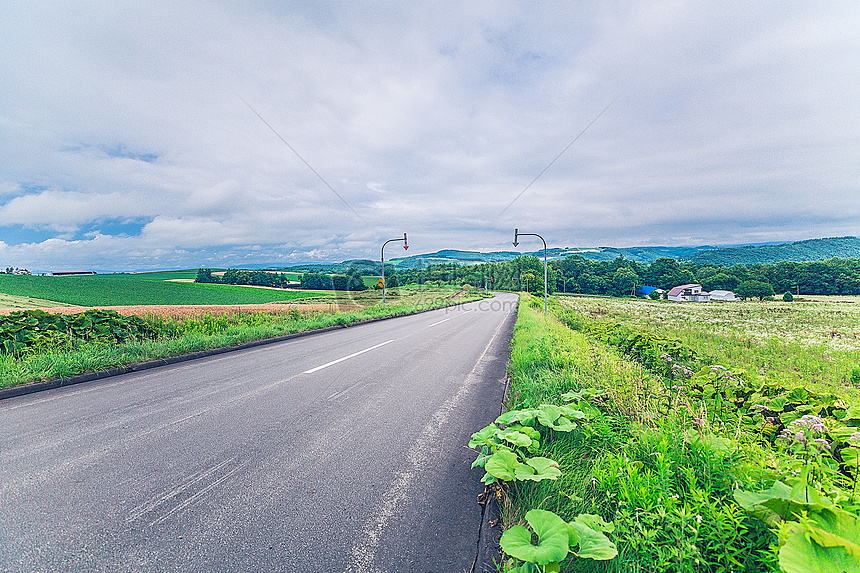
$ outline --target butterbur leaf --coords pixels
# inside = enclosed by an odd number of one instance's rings
[[[516,423],[527,425],[535,419],[538,414],[538,410],[532,409],[527,409],[523,410],[512,410],[501,415],[494,421],[498,424],[510,425]]]
[[[483,446],[481,451],[478,455],[474,462],[472,463],[471,468],[472,469],[479,467],[483,468],[490,456],[487,446]]]
[[[483,483],[486,485],[489,485],[497,481],[496,477],[489,473],[485,473],[481,481]]]
[[[534,440],[539,440],[541,436],[539,431],[533,427],[520,425],[521,424],[514,424],[510,426],[509,425],[509,429],[518,431],[527,435]]]
[[[575,521],[568,524],[568,529],[569,543],[571,547],[575,547],[574,539],[580,548],[574,552],[577,557],[598,560],[609,560],[617,556],[617,550],[614,544],[601,531],[596,531],[590,527],[581,523]]]
[[[777,480],[772,487],[761,492],[749,492],[737,489],[733,494],[735,499],[744,509],[772,526],[783,520],[787,520],[805,510],[821,510],[833,505],[828,499],[823,497],[813,488],[806,488],[801,481],[794,489]]]
[[[541,481],[545,479],[550,479],[554,480],[561,476],[561,472],[558,463],[551,459],[543,457],[535,457],[527,460],[522,465],[532,471],[524,472],[524,477],[520,477],[520,467],[516,472],[517,479],[522,479],[534,481]]]
[[[553,427],[561,414],[561,409],[557,406],[546,404],[542,404],[538,410],[537,418],[538,422],[547,427]]]
[[[493,444],[492,440],[500,429],[493,424],[491,424],[473,434],[468,444],[469,448],[475,448],[475,447],[487,444]]]
[[[560,416],[551,427],[553,430],[563,432],[569,432],[576,429],[577,425],[570,420],[564,416]]]
[[[501,549],[510,556],[520,560],[541,565],[545,565],[558,562],[567,556],[569,549],[569,537],[567,523],[554,513],[544,510],[532,509],[525,516],[526,521],[538,538],[537,545],[532,544],[532,533],[527,528],[518,525],[510,528],[502,534],[500,541]]]
[[[515,473],[517,466],[521,465],[516,454],[509,450],[499,450],[488,459],[484,466],[485,471],[497,478],[506,481],[511,481],[515,479]]]
[[[606,523],[601,516],[592,514],[579,514],[573,521],[587,526],[596,531],[610,533],[614,532],[615,528],[612,522]]]
[[[586,413],[580,410],[573,408],[569,406],[561,406],[560,409],[562,415],[572,420],[579,420],[584,419],[587,417]]]
[[[856,560],[860,561],[860,518],[840,509],[826,509],[816,513],[810,514],[807,519],[801,519],[800,523],[806,530],[808,538],[820,545],[826,547],[841,547]]]
[[[781,546],[778,553],[780,567],[784,573],[860,573],[860,562],[849,554],[844,547],[839,546],[823,547],[806,536],[807,531],[804,526],[796,522],[791,522],[780,532]]]
[[[516,447],[527,447],[531,445],[532,439],[527,435],[521,432],[509,428],[498,433],[498,438],[511,444]]]

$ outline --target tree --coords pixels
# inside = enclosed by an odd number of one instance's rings
[[[790,291],[786,291],[782,297],[783,301],[787,302],[791,302],[795,299],[794,298]]]
[[[197,278],[196,276],[195,282],[200,283],[210,283],[214,282],[211,269],[205,268],[200,268],[197,273]]]
[[[758,297],[761,301],[767,296],[772,296],[775,294],[772,284],[763,281],[749,280],[740,283],[737,287],[736,292],[737,295],[744,299],[755,297]]]
[[[615,296],[626,296],[631,294],[638,280],[638,276],[632,269],[625,267],[619,267],[613,274],[611,277],[611,284],[612,294]]]

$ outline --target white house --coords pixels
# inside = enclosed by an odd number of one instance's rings
[[[710,294],[702,289],[701,284],[687,284],[674,287],[668,291],[667,296],[668,300],[684,302],[706,302],[710,300]]]
[[[738,301],[739,299],[734,292],[726,290],[713,290],[709,293],[710,295],[710,300],[725,301]]]

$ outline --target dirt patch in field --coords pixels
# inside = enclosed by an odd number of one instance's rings
[[[44,308],[39,309],[54,314],[77,314],[93,308],[111,310],[126,316],[137,316],[142,317],[156,315],[168,318],[183,318],[207,315],[216,316],[231,314],[258,312],[278,313],[296,309],[300,311],[349,311],[362,309],[361,305],[317,303],[313,304],[288,303],[267,303],[263,304],[227,305],[149,305],[127,306],[85,307],[76,306],[66,307]],[[21,308],[0,309],[0,314],[6,315]]]

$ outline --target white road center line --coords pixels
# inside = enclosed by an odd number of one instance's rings
[[[396,340],[392,339],[381,343],[349,355],[335,360],[322,365],[311,369],[304,372],[304,374],[310,374],[325,368],[357,356],[375,349],[393,342]]]
[[[452,319],[454,317],[451,317],[444,319],[435,323],[428,325],[428,329],[430,327],[432,327],[445,322]]]

